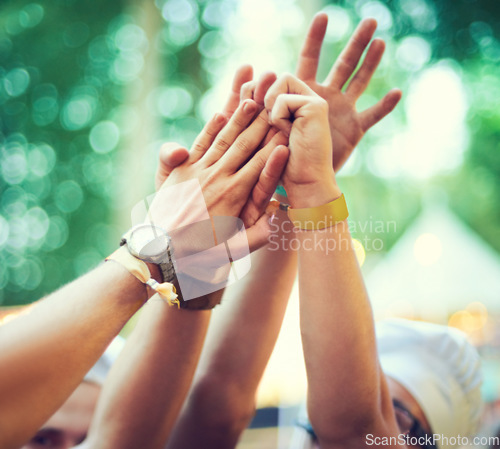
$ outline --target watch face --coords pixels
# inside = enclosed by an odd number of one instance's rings
[[[139,258],[148,262],[155,262],[161,256],[166,254],[169,247],[170,240],[166,232],[161,228],[150,225],[142,225],[133,229],[131,234],[127,242],[131,254]]]

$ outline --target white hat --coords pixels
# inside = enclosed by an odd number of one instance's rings
[[[124,346],[125,340],[121,337],[117,335],[109,345],[103,354],[95,364],[84,377],[84,381],[95,383],[102,386],[108,373]]]
[[[433,434],[440,436],[441,440],[435,441],[440,449],[456,447],[456,442],[450,439],[458,437],[469,437],[477,431],[482,404],[480,388],[482,381],[479,354],[467,339],[466,335],[457,329],[435,324],[398,319],[392,319],[377,323],[376,329],[379,357],[382,368],[386,375],[394,379],[406,388],[419,403],[431,427]]]

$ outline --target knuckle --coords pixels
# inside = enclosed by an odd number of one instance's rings
[[[249,152],[253,151],[254,147],[248,139],[244,137],[240,137],[236,142],[236,146],[238,153],[242,153],[245,154]]]
[[[256,84],[254,81],[249,81],[245,83],[244,83],[241,88],[241,96],[245,98],[248,97],[248,98],[252,98],[253,96],[253,92],[255,88]]]
[[[226,136],[220,136],[215,140],[214,144],[214,148],[218,151],[225,151],[230,145],[228,141],[227,140]]]
[[[192,151],[200,152],[204,152],[206,150],[206,146],[200,142],[195,142],[192,147]]]
[[[254,160],[255,168],[259,173],[262,172],[265,166],[267,158],[265,156],[261,150],[256,156],[255,154]]]

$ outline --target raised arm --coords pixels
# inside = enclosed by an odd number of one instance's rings
[[[82,380],[85,374],[97,360],[114,337],[133,314],[142,306],[148,295],[145,286],[117,264],[106,263],[38,302],[27,314],[22,315],[0,327],[0,429],[0,448],[18,448],[35,433],[42,424],[60,407]]]
[[[198,447],[203,442],[206,447],[233,448],[254,412],[256,390],[277,338],[295,275],[296,265],[296,252],[289,250],[290,240],[294,238],[289,221],[285,213],[279,211],[272,226],[276,231],[270,239],[270,245],[253,254],[252,270],[246,278],[232,289],[227,289],[224,298],[225,307],[217,313],[210,328],[196,379],[183,412],[168,446],[173,448],[182,443],[186,447]],[[385,47],[381,41],[374,42],[357,75],[358,82],[356,96],[341,92],[342,86],[354,71],[375,30],[374,21],[364,21],[358,28],[338,60],[349,58],[354,64],[349,71],[339,63],[334,64],[329,79],[346,77],[343,83],[332,84],[328,79],[324,84],[316,83],[316,74],[323,38],[326,30],[327,18],[326,14],[319,14],[314,19],[303,45],[298,65],[298,73],[314,91],[329,103],[329,123],[333,130],[342,130],[332,134],[333,164],[336,170],[341,167],[365,132],[393,109],[401,97],[400,91],[393,90],[381,101],[367,111],[358,114],[355,107],[356,100],[366,88],[382,56]],[[262,74],[258,81],[248,81],[241,87],[241,100],[253,99],[263,107],[265,94],[277,77],[270,72]],[[243,81],[241,74],[236,74],[231,101],[239,100],[235,95],[237,80]],[[266,141],[277,133],[275,128],[266,137]],[[215,409],[219,410],[217,414],[210,412]]]
[[[104,387],[88,440],[83,447],[96,448],[119,447],[123,449],[140,447],[144,449],[162,447],[167,439],[189,387],[197,364],[211,312],[169,309],[164,303],[153,300],[145,309],[138,325],[134,331]],[[256,110],[246,107],[253,102],[247,102],[238,108],[226,126],[222,126],[218,116],[209,122],[196,141],[188,158],[179,166],[171,156],[179,153],[177,148],[166,147],[167,155],[161,155],[163,173],[170,173],[167,182],[182,182],[195,176],[200,182],[210,215],[223,214],[241,215],[245,204],[251,204],[255,213],[250,220],[249,228],[263,226],[255,235],[265,232],[264,226],[260,224],[269,199],[280,178],[289,153],[284,147],[265,147],[262,154],[258,154],[245,163],[249,156],[241,151],[252,152],[262,139],[269,126],[258,118],[253,120]],[[228,193],[232,177],[239,174],[242,185]],[[247,199],[252,188],[261,194]]]
[[[283,179],[291,207],[302,211],[309,223],[322,222],[327,228],[304,231],[298,230],[296,234],[299,248],[299,278],[301,329],[308,381],[308,408],[311,422],[319,438],[321,449],[359,447],[364,444],[363,436],[368,430],[375,435],[397,435],[397,428],[385,379],[378,362],[373,319],[370,305],[352,246],[347,224],[343,216],[339,222],[327,211],[315,217],[315,208],[328,204],[341,196],[330,161],[332,149],[329,136],[327,104],[303,83],[290,76],[285,76],[270,89],[266,97],[266,107],[270,112],[272,124],[290,135],[290,157]],[[296,225],[305,229],[307,223],[299,220]]]
[[[291,232],[284,212],[278,212],[271,228],[280,228],[271,238],[271,243],[252,254],[252,267],[250,273],[236,284],[226,289],[222,301],[222,306],[214,312],[195,381],[180,418],[169,441],[168,448],[215,448],[219,449],[234,448],[242,432],[248,425],[255,411],[255,399],[256,391],[277,339],[296,272],[296,253],[287,249]]]
[[[296,253],[287,250],[289,238],[292,234],[288,219],[282,211],[277,211],[271,227],[273,233],[267,239],[273,243],[253,253],[251,270],[242,280],[226,289],[222,300],[223,304],[213,316],[194,383],[179,420],[168,442],[168,448],[233,448],[255,412],[255,396],[257,388],[277,338],[296,273]],[[248,227],[259,218],[261,205],[266,203],[273,194],[282,167],[270,165],[261,174],[257,185],[253,188],[251,197],[240,216]],[[259,78],[255,98],[262,106],[265,93],[276,77],[271,73],[266,73]],[[166,168],[162,173],[168,173],[175,164],[178,150],[176,145],[165,146],[161,161]],[[288,141],[284,136],[273,133],[273,139],[283,142]],[[244,79],[237,72],[233,88]],[[259,119],[267,122],[267,114],[264,110]],[[230,98],[239,101],[235,97],[234,92]]]
[[[123,448],[161,448],[166,440],[191,383],[209,322],[211,311],[191,311],[170,307],[161,299],[154,297],[146,305],[135,328],[130,336],[122,353],[114,365],[105,382],[87,440],[82,447],[92,449],[116,447]]]

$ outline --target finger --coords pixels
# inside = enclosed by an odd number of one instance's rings
[[[238,136],[234,142],[221,159],[220,163],[224,166],[224,170],[234,173],[247,161],[258,148],[270,129],[269,118],[266,110],[262,110],[255,120],[251,124],[251,125]]]
[[[277,79],[277,75],[273,72],[264,72],[259,78],[256,84],[254,92],[254,96],[253,98],[259,106],[263,106],[265,97],[270,87],[274,84]]]
[[[270,87],[265,96],[264,101],[265,107],[270,115],[277,97],[282,94],[292,94],[316,96],[318,95],[302,81],[299,80],[291,74],[284,74],[278,78],[274,84]]]
[[[302,80],[315,80],[318,66],[320,53],[328,22],[328,15],[325,13],[318,13],[315,16],[310,26],[299,56],[296,73],[298,78]]]
[[[289,136],[293,125],[292,121],[304,115],[300,109],[305,106],[309,108],[319,108],[320,104],[323,107],[327,107],[326,101],[319,97],[308,96],[304,95],[284,94],[280,94],[276,100],[269,119],[270,123],[281,131],[287,136]]]
[[[273,150],[268,159],[252,191],[252,203],[256,210],[260,212],[259,215],[263,213],[276,189],[287,164],[289,153],[289,149],[284,145],[280,145]]]
[[[172,170],[183,163],[188,158],[189,154],[188,150],[179,144],[172,142],[162,144],[159,155],[159,165],[156,173],[155,184],[156,190],[160,187],[170,174]]]
[[[272,127],[268,132],[266,135],[266,136],[263,141],[262,146],[264,146],[268,144],[271,140],[279,131],[279,130],[274,127]]]
[[[254,100],[245,100],[237,109],[227,124],[218,134],[213,143],[203,157],[203,163],[209,166],[218,161],[225,153],[251,121],[257,110],[257,106]]]
[[[243,101],[249,99],[253,100],[254,98],[254,93],[257,82],[253,80],[242,85],[240,93],[240,101]]]
[[[346,46],[337,59],[325,81],[327,84],[340,90],[354,72],[364,51],[369,43],[376,29],[377,23],[374,19],[365,19],[359,24]]]
[[[264,213],[258,220],[255,224],[245,229],[248,242],[249,251],[252,252],[262,247],[268,243],[272,231],[270,221],[270,217]]]
[[[213,143],[219,133],[227,122],[226,117],[222,114],[216,113],[206,124],[201,132],[196,138],[191,148],[190,157],[190,162],[193,163],[201,159]]]
[[[347,94],[356,100],[360,97],[367,87],[372,77],[382,58],[385,48],[385,42],[379,39],[375,39],[370,46],[362,64],[360,68],[352,79],[347,88],[346,93]]]
[[[233,114],[238,107],[240,103],[240,92],[242,85],[249,81],[251,81],[253,77],[253,69],[251,65],[243,65],[237,69],[234,77],[230,95],[223,110],[223,114],[229,119]]]
[[[263,106],[264,104],[264,99],[267,92],[271,85],[276,81],[277,77],[274,72],[264,72],[257,81],[251,81],[246,83],[242,86],[240,95],[241,101],[248,99],[252,99],[256,101],[258,105]]]
[[[262,171],[259,176],[258,181],[252,189],[250,197],[243,209],[240,217],[246,227],[252,226],[266,210],[284,171],[289,157],[289,151],[287,147],[283,145],[278,145],[270,155]]]
[[[401,90],[397,89],[393,89],[383,98],[378,102],[374,105],[364,111],[360,113],[360,117],[361,125],[364,131],[366,131],[381,120],[392,111],[400,100],[402,96]]]
[[[278,147],[280,148],[276,156],[278,159],[271,164],[266,176],[276,174],[276,164],[283,161],[283,149],[280,147],[284,147],[283,142],[286,141],[284,136],[280,133],[275,137],[277,138],[261,149],[241,168],[237,174],[237,184],[244,189],[248,188],[248,191],[254,187],[266,166],[271,155]],[[277,186],[279,180],[278,176],[273,192]],[[288,148],[285,153],[288,155]]]

